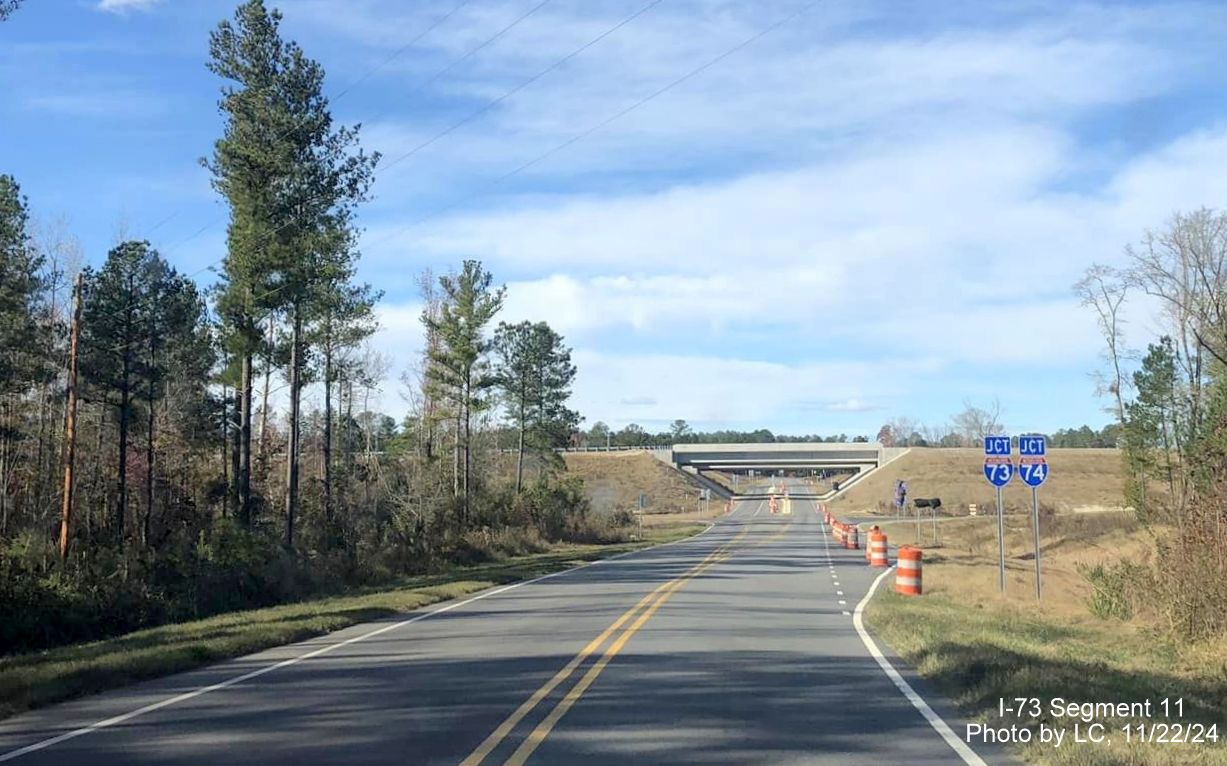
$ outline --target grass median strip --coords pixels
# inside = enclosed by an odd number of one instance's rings
[[[339,596],[226,614],[200,620],[162,626],[101,641],[0,658],[0,718],[72,698],[207,665],[211,663],[322,635],[348,626],[424,607],[498,585],[518,581],[621,553],[684,538],[702,530],[701,524],[653,529],[644,541],[603,545],[562,545],[553,550],[454,570],[446,573],[407,578],[395,585]]]

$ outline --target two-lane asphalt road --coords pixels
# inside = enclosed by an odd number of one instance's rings
[[[862,553],[834,548],[812,501],[792,500],[787,514],[769,514],[766,501],[736,502],[733,513],[698,537],[491,592],[407,618],[357,626],[328,636],[0,722],[0,759],[20,764],[334,764],[692,764],[935,764],[980,762],[973,753],[955,751],[962,724],[928,698],[956,735],[944,737],[888,675],[854,624],[854,610],[880,571],[866,568]]]

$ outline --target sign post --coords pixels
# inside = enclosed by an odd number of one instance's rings
[[[1035,591],[1037,600],[1041,600],[1041,550],[1038,493],[1038,489],[1048,476],[1048,467],[1046,461],[1046,437],[1040,435],[1019,437],[1020,456],[1018,470],[1021,480],[1032,488],[1033,508],[1033,524],[1035,571]]]
[[[998,527],[999,557],[999,591],[1004,592],[1005,588],[1004,514],[1002,488],[1013,478],[1014,468],[1011,458],[1011,441],[1009,435],[984,436],[984,450],[985,454],[984,471],[987,480],[996,487],[996,504]]]

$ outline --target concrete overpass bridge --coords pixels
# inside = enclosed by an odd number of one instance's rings
[[[722,496],[728,497],[730,491],[702,473],[709,471],[738,475],[756,474],[772,476],[780,472],[790,475],[808,475],[814,471],[852,474],[840,487],[851,486],[872,471],[903,453],[905,449],[885,447],[878,442],[864,443],[748,443],[726,444],[678,444],[669,449],[656,451],[657,457],[694,476],[701,483]],[[796,480],[785,483],[791,493],[798,496],[808,496],[816,491],[813,487]],[[734,491],[743,496],[759,491],[750,485]]]
[[[736,473],[776,471],[806,471],[816,469],[830,469],[845,470],[855,473],[871,470],[887,462],[902,450],[883,447],[879,442],[864,443],[803,443],[679,444],[672,447],[669,460],[679,468],[700,471],[712,470]]]

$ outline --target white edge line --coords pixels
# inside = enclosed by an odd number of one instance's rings
[[[584,563],[577,566],[488,590],[461,601],[454,601],[441,607],[333,644],[203,687],[155,702],[137,709],[4,753],[0,753],[0,762],[10,761],[72,739],[120,724],[132,719],[209,693],[227,688],[266,674],[403,627],[495,595],[627,556],[694,540],[718,525],[713,523],[694,535],[658,545],[626,552]]]
[[[930,725],[959,756],[967,766],[988,766],[964,741],[955,734],[949,726],[907,682],[890,663],[864,627],[862,613],[865,606],[871,600],[880,584],[896,567],[891,566],[877,576],[863,599],[856,606],[853,615],[853,624],[864,645],[885,673],[909,702],[917,709]]]

